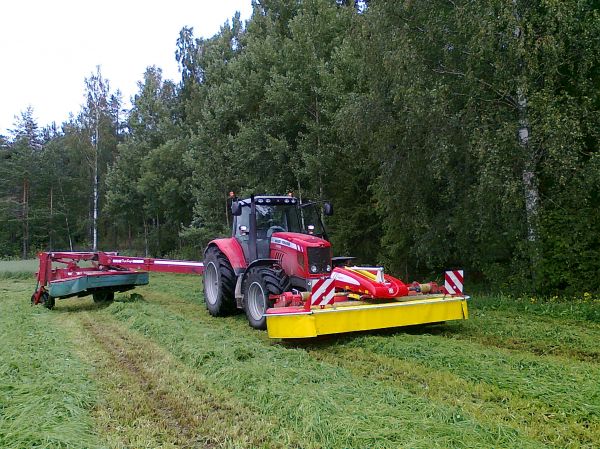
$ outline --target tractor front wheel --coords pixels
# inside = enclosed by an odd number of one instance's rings
[[[273,301],[269,299],[269,295],[279,295],[289,289],[289,278],[281,268],[269,267],[255,267],[250,269],[244,283],[244,309],[250,326],[256,329],[266,329],[266,310],[273,305]]]
[[[204,262],[204,271],[203,275],[204,293],[206,306],[209,312],[213,316],[223,316],[232,313],[235,309],[235,303],[234,296],[236,280],[234,271],[227,257],[216,247],[210,247],[206,252]]]

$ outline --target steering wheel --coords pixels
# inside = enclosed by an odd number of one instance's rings
[[[283,227],[276,225],[274,225],[270,227],[267,232],[267,238],[271,238],[273,233],[278,232],[286,232],[286,231]]]

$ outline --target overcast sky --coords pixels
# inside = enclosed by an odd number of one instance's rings
[[[251,0],[95,0],[4,0],[0,7],[0,134],[6,134],[6,130],[13,128],[15,117],[31,105],[40,128],[54,121],[59,125],[68,118],[69,112],[77,113],[83,101],[84,79],[94,73],[96,65],[100,65],[103,76],[110,81],[111,91],[121,89],[125,100],[137,92],[137,81],[141,80],[146,67],[152,65],[162,68],[164,78],[180,80],[174,55],[177,37],[183,25],[193,27],[195,36],[211,37],[218,31],[221,25],[239,11],[244,22],[251,16]]]

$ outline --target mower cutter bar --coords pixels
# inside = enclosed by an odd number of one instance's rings
[[[380,303],[361,303],[357,304],[350,301],[323,308],[314,307],[307,311],[299,307],[294,310],[281,311],[281,309],[272,308],[267,311],[267,330],[270,338],[290,339],[299,338],[310,338],[322,335],[371,330],[458,320],[468,319],[467,296],[425,295],[413,300],[399,301]]]

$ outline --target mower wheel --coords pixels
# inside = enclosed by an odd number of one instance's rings
[[[244,309],[250,326],[256,329],[266,329],[266,310],[273,305],[273,301],[269,299],[269,295],[279,295],[289,289],[290,281],[286,273],[280,267],[255,267],[250,269],[246,277],[244,284]]]
[[[224,316],[235,312],[235,302],[234,297],[235,293],[236,277],[233,269],[227,257],[217,248],[213,246],[208,249],[205,254],[203,280],[205,301],[207,309],[212,316]]]
[[[40,301],[44,306],[45,307],[50,310],[55,306],[55,298],[51,296],[46,292],[43,292],[40,298]]]
[[[105,290],[100,290],[93,293],[93,301],[97,303],[102,302],[112,302],[114,299],[114,293],[113,291]]]

